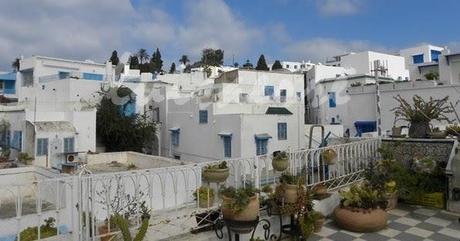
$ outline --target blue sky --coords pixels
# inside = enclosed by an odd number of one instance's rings
[[[159,47],[165,60],[166,69],[183,54],[189,55],[192,60],[198,60],[201,49],[205,47],[221,48],[225,50],[226,64],[231,64],[233,55],[239,64],[249,58],[254,64],[261,53],[265,54],[270,63],[276,59],[324,61],[328,56],[349,51],[374,50],[395,53],[400,49],[423,43],[447,46],[455,50],[460,50],[460,32],[458,16],[460,1],[456,0],[241,0],[70,0],[63,1],[44,0],[0,1],[0,54],[0,69],[8,69],[12,60],[17,56],[43,55],[66,58],[89,59],[102,62],[110,56],[110,52],[115,49],[125,57],[141,48],[145,48],[151,53],[155,47]]]

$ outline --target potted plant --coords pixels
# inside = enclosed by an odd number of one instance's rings
[[[275,170],[281,172],[287,169],[289,165],[289,160],[288,155],[286,152],[282,151],[283,152],[274,152],[272,161],[272,165],[274,169]]]
[[[341,228],[354,232],[373,232],[378,231],[386,227],[388,218],[385,210],[386,206],[386,199],[383,193],[378,190],[374,190],[366,183],[362,183],[364,184],[351,186],[348,191],[339,191],[342,197],[339,208],[338,206],[334,212],[335,219],[337,223]]]
[[[409,133],[409,137],[414,138],[425,138],[429,136],[430,128],[430,123],[432,120],[443,121],[450,121],[446,115],[453,112],[452,108],[447,104],[448,97],[441,99],[434,99],[430,97],[429,101],[425,101],[425,100],[416,94],[413,98],[413,105],[409,104],[406,100],[399,95],[393,98],[400,104],[391,110],[394,111],[396,118],[410,122]]]
[[[223,161],[218,164],[210,165],[209,165],[204,168],[202,174],[203,178],[208,182],[217,183],[221,183],[226,181],[229,175],[229,169],[226,161]]]
[[[214,191],[212,188],[203,186],[199,188],[194,192],[194,196],[196,199],[200,208],[209,208],[213,206],[214,202]]]
[[[221,189],[220,193],[222,197],[222,205],[221,209],[224,219],[232,220],[237,221],[253,221],[258,219],[259,213],[260,204],[259,203],[259,199],[255,189],[252,187],[247,187],[236,189],[233,187],[228,187]]]
[[[43,221],[46,223],[44,224],[39,227],[40,229],[40,238],[43,239],[57,235],[57,229],[55,226],[55,218],[51,217]],[[17,238],[14,240],[19,241],[29,241],[38,240],[38,227],[28,227],[20,232],[20,239],[18,240]]]
[[[143,215],[141,218],[141,225],[139,228],[137,233],[133,239],[132,235],[129,229],[129,220],[125,217],[119,214],[115,214],[113,218],[116,225],[119,229],[120,230],[122,235],[123,241],[141,241],[144,239],[149,225],[150,215],[146,216]]]
[[[289,173],[283,173],[280,177],[281,188],[280,189],[282,192],[282,199],[281,201],[285,203],[294,203],[297,201],[298,197],[298,193],[302,186],[301,178],[299,176],[293,175]]]
[[[337,154],[335,150],[330,148],[323,150],[323,153],[322,151],[321,156],[326,163],[326,164],[331,165],[335,164],[337,156]]]

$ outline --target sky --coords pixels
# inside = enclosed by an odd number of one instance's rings
[[[141,48],[146,48],[150,54],[158,47],[162,54],[166,71],[172,62],[177,62],[182,54],[187,54],[192,61],[197,61],[203,48],[222,48],[225,52],[225,64],[232,64],[234,60],[242,65],[248,59],[255,64],[260,54],[264,54],[269,63],[277,59],[282,60],[324,62],[327,57],[351,51],[370,50],[395,53],[400,49],[426,43],[448,47],[455,51],[460,51],[460,31],[458,13],[460,6],[460,0],[58,0],[6,0],[0,2],[0,70],[10,70],[12,61],[19,56],[27,57],[37,55],[103,62],[109,58],[113,50],[117,50],[123,60]]]

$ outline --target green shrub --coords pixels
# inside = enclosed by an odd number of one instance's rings
[[[55,219],[51,217],[45,220],[45,224],[40,226],[40,238],[42,239],[54,236],[58,235],[57,234],[57,229],[55,226]],[[18,241],[29,241],[38,240],[38,227],[29,227],[20,232],[20,240]]]

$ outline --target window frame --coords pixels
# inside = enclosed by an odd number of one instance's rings
[[[285,122],[278,122],[277,125],[278,140],[287,140],[287,123]]]
[[[272,85],[268,85],[264,86],[264,96],[274,96],[274,86]]]
[[[74,153],[75,151],[75,137],[66,137],[62,139],[64,140],[64,145],[63,147],[64,153]],[[71,151],[68,150],[69,146],[69,142],[71,139]]]
[[[256,155],[258,156],[262,155],[266,155],[268,152],[268,139],[257,139],[256,142]]]
[[[49,153],[49,139],[47,138],[37,138],[36,156],[47,156]]]
[[[223,150],[224,158],[231,158],[232,156],[232,136],[222,136],[223,144]]]
[[[208,110],[199,110],[199,124],[207,124],[208,122]]]
[[[415,64],[419,64],[424,63],[425,59],[424,61],[424,54],[415,54],[417,55],[412,55],[412,63]]]

